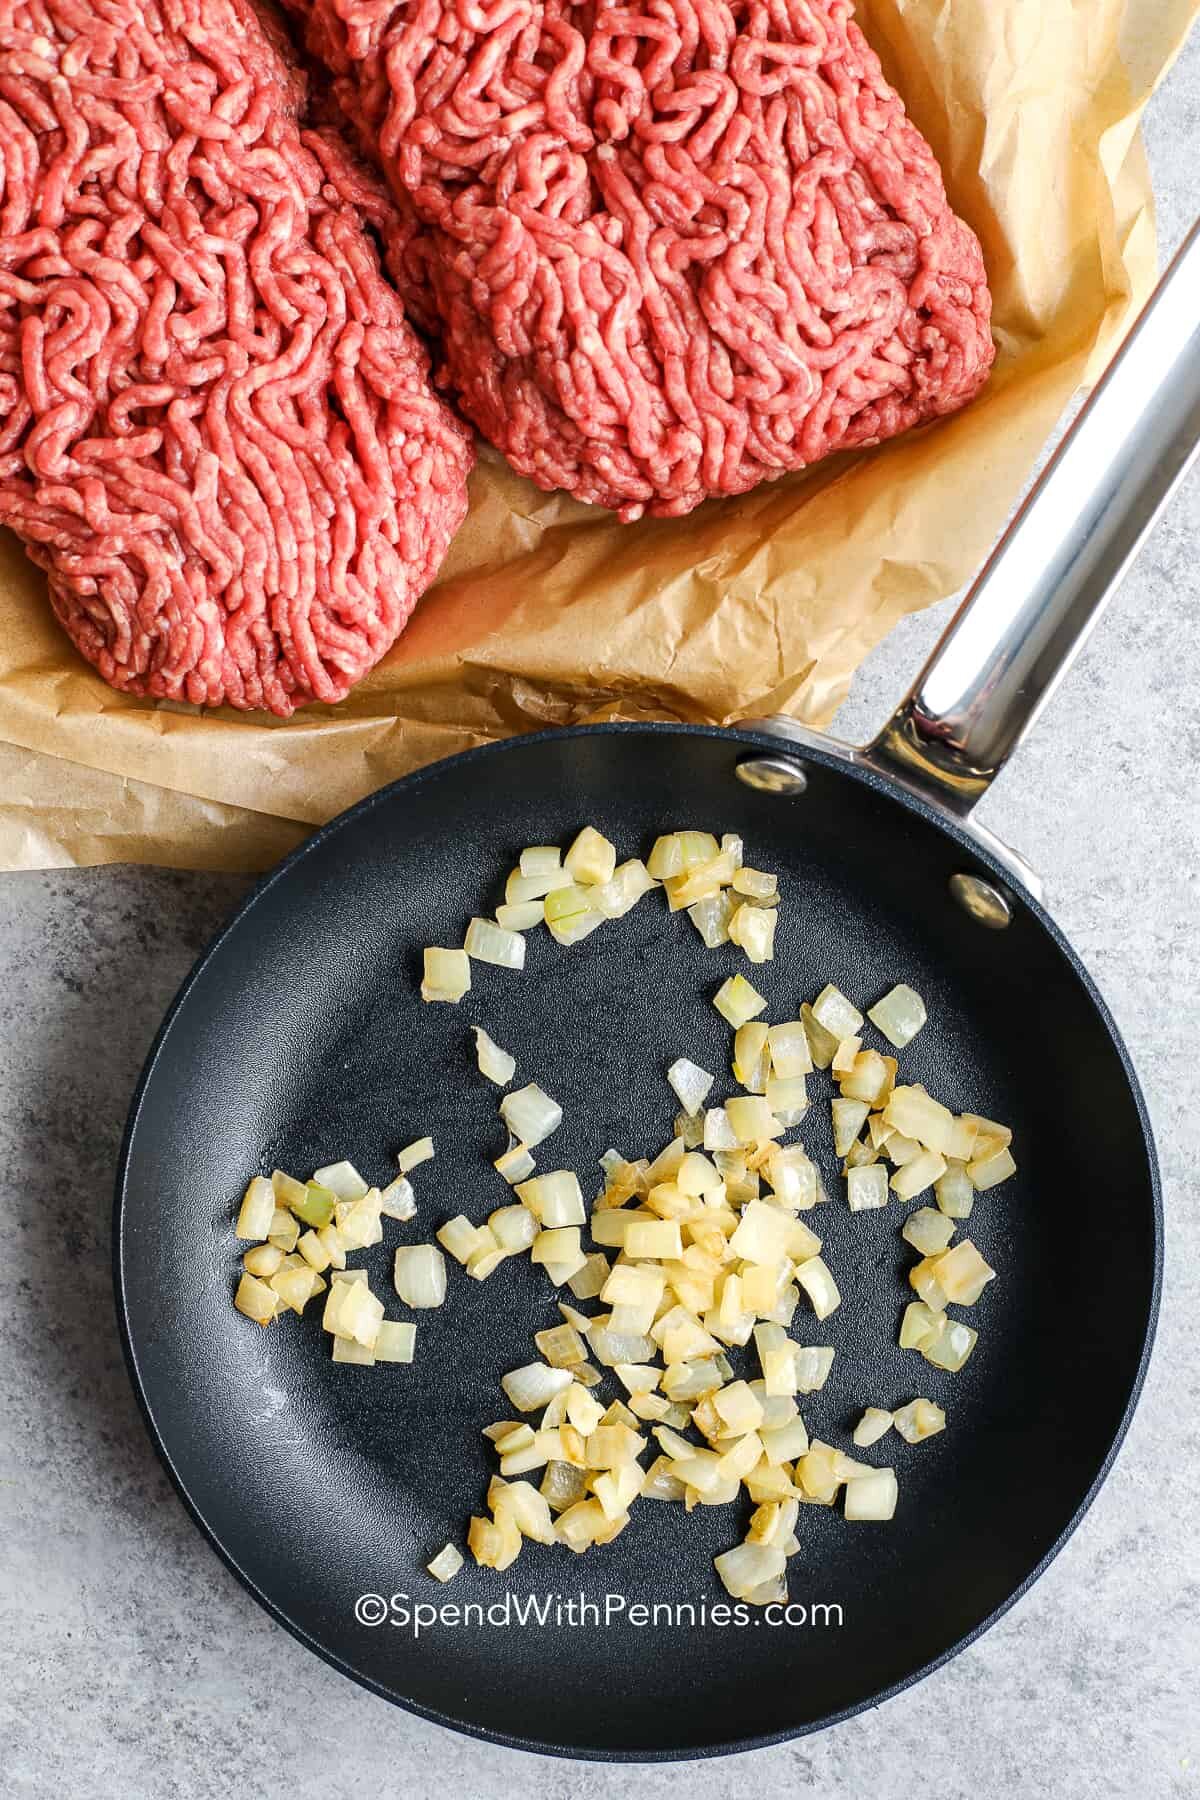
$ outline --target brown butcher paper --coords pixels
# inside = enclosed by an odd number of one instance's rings
[[[710,502],[686,518],[620,525],[608,514],[533,488],[484,446],[471,485],[472,507],[439,579],[393,651],[339,707],[308,707],[288,720],[137,699],[111,691],[74,651],[50,614],[43,580],[8,534],[0,534],[0,867],[23,868],[129,860],[241,871],[267,866],[314,825],[400,774],[449,753],[540,726],[625,718],[731,722],[743,715],[782,710],[818,726],[829,721],[863,658],[900,617],[954,592],[977,569],[1057,418],[1080,383],[1095,373],[1155,278],[1154,214],[1137,119],[1200,8],[1194,0],[964,0],[860,0],[858,18],[942,166],[953,206],[981,236],[992,288],[998,357],[990,384],[965,412],[868,452],[848,454],[734,500]]]

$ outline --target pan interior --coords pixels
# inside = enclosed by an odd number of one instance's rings
[[[1066,1529],[1103,1465],[1136,1383],[1155,1293],[1155,1225],[1148,1146],[1118,1048],[1068,955],[1023,906],[1007,933],[980,931],[947,898],[947,877],[972,859],[956,841],[870,786],[816,762],[802,797],[755,794],[733,777],[743,746],[727,734],[624,729],[516,742],[403,782],[329,828],[257,895],[196,974],[162,1039],[131,1128],[117,1248],[130,1354],[154,1431],[180,1485],[217,1546],[276,1613],[349,1673],[445,1722],[553,1749],[623,1755],[685,1754],[804,1729],[879,1696],[951,1650],[1017,1592]],[[316,1306],[263,1332],[233,1313],[235,1204],[250,1174],[350,1157],[374,1181],[390,1179],[396,1147],[429,1131],[438,1158],[415,1173],[419,1215],[356,1258],[386,1298],[395,1245],[424,1240],[457,1211],[479,1220],[510,1196],[489,1162],[503,1147],[495,1090],[476,1073],[469,1026],[479,1022],[564,1106],[564,1126],[538,1153],[540,1168],[573,1167],[591,1197],[603,1149],[650,1154],[670,1137],[676,1107],[663,1070],[683,1053],[726,1080],[731,1035],[708,999],[739,967],[762,987],[778,1020],[832,979],[863,1007],[900,979],[924,995],[930,1022],[902,1058],[902,1071],[946,1101],[1011,1123],[1020,1175],[978,1201],[964,1229],[1000,1273],[970,1316],[981,1339],[964,1371],[945,1375],[895,1344],[912,1255],[897,1233],[905,1208],[849,1216],[832,1152],[827,1105],[815,1104],[801,1133],[836,1199],[806,1218],[822,1237],[844,1304],[823,1326],[800,1310],[792,1335],[837,1350],[826,1389],[800,1404],[811,1434],[844,1447],[861,1409],[928,1395],[947,1408],[947,1431],[911,1448],[892,1434],[866,1458],[897,1466],[901,1505],[892,1525],[848,1525],[837,1508],[804,1507],[788,1587],[809,1618],[784,1624],[701,1621],[723,1598],[710,1559],[740,1540],[749,1508],[638,1505],[623,1536],[583,1557],[530,1544],[505,1576],[468,1566],[443,1590],[422,1566],[481,1507],[494,1460],[479,1428],[510,1413],[497,1378],[533,1356],[532,1332],[558,1321],[555,1290],[523,1257],[478,1285],[453,1268],[449,1303],[419,1319],[412,1367],[333,1366]],[[491,911],[521,846],[565,841],[586,821],[613,837],[622,855],[645,854],[657,832],[689,825],[743,833],[749,863],[779,872],[783,896],[774,963],[755,971],[732,946],[713,952],[656,895],[573,950],[531,933],[523,976],[474,964],[472,990],[459,1007],[421,1005],[416,991],[422,946],[459,943],[468,916]],[[415,1636],[406,1616],[416,1601],[501,1603],[550,1607],[546,1620],[440,1623]],[[353,1605],[360,1594],[401,1595],[388,1625],[359,1625]],[[601,1607],[605,1622],[573,1623],[581,1597]],[[740,1374],[757,1374],[750,1351],[733,1354]],[[658,1607],[652,1625],[628,1608]]]

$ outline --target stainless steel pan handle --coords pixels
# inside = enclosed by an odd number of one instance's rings
[[[959,819],[967,817],[1031,725],[1074,658],[1152,526],[1200,448],[1200,222],[1189,234],[1131,332],[997,546],[901,705],[871,744],[846,751],[854,760],[886,773]],[[757,722],[795,743],[829,741],[781,717]],[[1030,878],[1018,859],[1011,858],[1023,880]]]

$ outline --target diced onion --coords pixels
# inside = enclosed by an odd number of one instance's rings
[[[853,1433],[853,1440],[856,1446],[863,1448],[869,1447],[880,1440],[893,1426],[893,1414],[889,1411],[874,1407],[867,1407]]]
[[[751,1021],[739,1027],[735,1032],[732,1068],[736,1080],[749,1091],[760,1094],[765,1093],[770,1067],[768,1047],[768,1027],[760,1021]]]
[[[767,1179],[781,1203],[796,1210],[807,1210],[813,1207],[821,1196],[818,1181],[818,1171],[800,1144],[777,1148],[766,1164]]]
[[[401,1173],[407,1175],[416,1167],[433,1158],[435,1153],[433,1137],[427,1136],[413,1142],[399,1152],[396,1159]]]
[[[312,1180],[335,1193],[339,1200],[354,1201],[363,1198],[369,1191],[369,1185],[349,1161],[343,1161],[314,1170]]]
[[[551,1367],[568,1369],[587,1360],[587,1349],[582,1337],[574,1327],[564,1324],[534,1333],[534,1340],[540,1354]]]
[[[608,881],[592,890],[591,899],[595,910],[608,920],[626,916],[643,896],[657,886],[640,859],[631,859],[618,867]]]
[[[500,1104],[500,1112],[513,1136],[531,1150],[557,1130],[562,1121],[562,1108],[536,1084],[532,1083],[524,1088],[505,1095]]]
[[[954,1372],[961,1368],[971,1354],[979,1336],[973,1329],[958,1321],[950,1321],[943,1316],[940,1330],[927,1339],[920,1352],[930,1364],[947,1371]]]
[[[587,825],[580,832],[571,845],[563,861],[564,870],[575,884],[586,886],[601,886],[611,880],[615,872],[616,854],[614,845],[593,827]]]
[[[784,1079],[773,1076],[767,1080],[765,1095],[769,1108],[782,1121],[790,1126],[800,1121],[808,1107],[805,1076],[798,1076]]]
[[[796,1271],[796,1280],[809,1297],[817,1318],[822,1320],[833,1312],[840,1303],[840,1294],[831,1272],[819,1256],[814,1256],[799,1265]]]
[[[687,1150],[698,1149],[703,1140],[704,1126],[703,1119],[699,1113],[692,1115],[682,1111],[676,1117],[673,1128],[675,1135],[682,1139]]]
[[[703,1136],[702,1141],[705,1151],[724,1151],[733,1150],[738,1147],[738,1140],[722,1107],[708,1109],[704,1115]]]
[[[524,932],[544,923],[545,919],[544,903],[540,898],[531,901],[516,903],[503,903],[497,906],[495,914],[496,923],[504,929],[514,932]]]
[[[670,1502],[680,1502],[684,1500],[686,1491],[685,1486],[672,1471],[670,1460],[660,1456],[648,1471],[642,1491],[642,1498]]]
[[[886,1168],[881,1164],[849,1168],[847,1175],[847,1194],[849,1207],[852,1212],[857,1212],[885,1207],[889,1201],[889,1182]]]
[[[946,1418],[943,1409],[927,1399],[918,1398],[907,1405],[896,1410],[892,1417],[897,1430],[907,1443],[914,1444],[940,1432],[945,1429]]]
[[[648,871],[657,881],[678,876],[695,863],[707,861],[720,854],[716,839],[707,833],[689,831],[661,836],[656,840],[647,863]]]
[[[765,1099],[757,1096],[735,1096],[726,1102],[725,1111],[731,1127],[742,1145],[749,1145],[781,1136],[783,1128],[779,1125]]]
[[[290,1211],[277,1206],[273,1214],[268,1239],[271,1244],[276,1245],[286,1253],[294,1252],[300,1234],[298,1221]]]
[[[696,1151],[685,1154],[676,1175],[676,1182],[682,1193],[694,1197],[716,1194],[723,1186],[720,1174],[707,1157]]]
[[[476,1041],[477,1062],[480,1072],[488,1079],[500,1086],[506,1086],[512,1079],[516,1069],[516,1062],[514,1057],[495,1043],[486,1030],[476,1025],[473,1029]]]
[[[978,1301],[986,1285],[996,1277],[996,1271],[988,1265],[971,1240],[967,1239],[933,1259],[937,1282],[949,1301],[956,1304],[973,1305]]]
[[[799,1393],[806,1394],[819,1391],[826,1383],[835,1357],[834,1348],[827,1346],[795,1346],[796,1388]]]
[[[850,1070],[837,1076],[843,1097],[865,1102],[871,1106],[883,1105],[890,1087],[895,1059],[888,1060],[873,1050],[860,1050],[855,1056]],[[893,1130],[880,1119],[876,1130],[889,1131]]]
[[[899,1341],[945,1372],[963,1366],[978,1337],[944,1309],[976,1302],[995,1273],[969,1241],[953,1244],[956,1218],[969,1214],[975,1193],[1015,1174],[1008,1127],[975,1114],[956,1115],[915,1082],[898,1085],[898,1058],[862,1046],[863,1015],[832,982],[794,1019],[768,1026],[766,999],[740,974],[722,983],[713,1006],[734,1028],[732,1072],[745,1092],[707,1107],[715,1077],[685,1056],[672,1063],[667,1078],[682,1107],[667,1145],[634,1161],[614,1149],[600,1157],[604,1185],[589,1211],[572,1170],[535,1174],[532,1151],[563,1124],[562,1108],[534,1082],[499,1099],[510,1145],[493,1165],[517,1192],[481,1226],[461,1214],[440,1226],[436,1241],[396,1250],[395,1291],[415,1310],[442,1305],[448,1287],[443,1249],[482,1282],[509,1257],[526,1254],[554,1284],[606,1308],[593,1318],[560,1300],[561,1321],[533,1333],[540,1360],[506,1373],[500,1384],[513,1411],[534,1416],[528,1426],[507,1418],[485,1429],[501,1460],[484,1516],[471,1519],[466,1544],[480,1566],[507,1570],[528,1538],[582,1552],[620,1534],[638,1497],[726,1507],[745,1490],[755,1508],[744,1543],[715,1560],[724,1586],[748,1605],[787,1600],[786,1559],[800,1552],[800,1504],[832,1505],[843,1486],[847,1520],[891,1519],[897,1506],[896,1478],[809,1436],[796,1401],[825,1387],[835,1358],[832,1345],[797,1345],[789,1334],[803,1291],[821,1321],[841,1303],[820,1239],[799,1215],[829,1197],[806,1149],[778,1142],[808,1111],[807,1075],[831,1067],[833,1135],[854,1213],[937,1186],[938,1210],[922,1205],[902,1226],[919,1259],[908,1275],[917,1297],[904,1312]],[[747,865],[742,839],[687,829],[659,838],[648,861],[617,862],[616,846],[587,825],[563,857],[555,845],[523,850],[495,919],[472,918],[463,950],[427,949],[423,997],[458,1001],[470,986],[470,958],[518,969],[526,962],[523,932],[544,920],[559,943],[575,943],[662,883],[670,911],[686,908],[706,945],[735,942],[756,962],[773,955],[779,879]],[[434,1153],[428,1137],[399,1153],[399,1176],[381,1192],[348,1161],[329,1163],[304,1183],[281,1171],[252,1181],[238,1211],[238,1235],[248,1242],[236,1306],[263,1325],[285,1308],[301,1314],[318,1293],[336,1361],[364,1366],[413,1360],[416,1326],[385,1317],[363,1269],[346,1269],[347,1253],[382,1241],[382,1218],[411,1219],[416,1204],[408,1172]],[[895,1426],[912,1443],[945,1427],[941,1408],[919,1399],[893,1414],[868,1406],[854,1429],[854,1444],[867,1448]],[[868,1015],[896,1050],[927,1022],[921,997],[900,983]],[[473,1026],[479,1071],[503,1089],[516,1075],[515,1058]],[[726,1351],[753,1341],[761,1373],[740,1379]],[[444,1581],[462,1568],[462,1553],[450,1543],[426,1567]],[[606,1407],[593,1395],[610,1367],[627,1395]],[[652,1432],[665,1452],[645,1471],[639,1461]],[[585,1253],[580,1235],[587,1224],[597,1249]]]
[[[332,1191],[314,1182],[307,1182],[299,1197],[291,1197],[288,1202],[292,1211],[307,1224],[318,1230],[328,1225],[332,1219],[337,1200]]]
[[[427,1002],[458,1003],[471,986],[469,958],[466,950],[432,947],[424,950],[424,975],[421,985],[421,998]]]
[[[743,1208],[738,1225],[730,1241],[730,1248],[734,1255],[753,1263],[774,1263],[787,1255],[793,1221],[790,1215],[762,1201],[753,1200]]]
[[[380,1196],[380,1210],[383,1215],[398,1221],[408,1221],[416,1214],[416,1203],[414,1191],[406,1176],[400,1174],[382,1190]]]
[[[707,947],[713,949],[729,942],[729,923],[737,903],[728,890],[720,890],[698,900],[687,908],[688,916]]]
[[[827,1030],[815,1017],[811,1006],[806,1003],[801,1005],[801,1018],[807,1036],[812,1063],[816,1069],[827,1069],[836,1055],[840,1039]]]
[[[458,1215],[445,1223],[436,1233],[437,1240],[454,1259],[465,1266],[478,1249],[490,1247],[494,1242],[490,1233],[475,1225],[463,1215]]]
[[[614,1367],[620,1363],[644,1362],[654,1356],[656,1349],[655,1340],[642,1334],[620,1333],[596,1323],[588,1333],[589,1346],[596,1359],[607,1367]]]
[[[664,882],[670,911],[685,910],[703,900],[719,894],[730,882],[734,873],[733,865],[729,858],[719,854],[713,858],[697,864]]]
[[[590,891],[576,885],[554,889],[545,899],[545,921],[553,937],[561,944],[567,946],[579,943],[604,922],[604,915],[593,907]]]
[[[892,1132],[886,1141],[886,1156],[897,1167],[903,1167],[925,1153],[916,1139],[905,1136],[893,1127],[887,1127]]]
[[[928,1187],[945,1173],[946,1165],[943,1157],[937,1152],[927,1150],[897,1169],[891,1180],[893,1191],[903,1199],[911,1199]]]
[[[524,937],[520,933],[507,930],[492,920],[475,917],[470,920],[464,941],[464,948],[471,959],[496,966],[516,970],[524,969],[526,948]]]
[[[581,1258],[579,1226],[542,1229],[535,1238],[530,1252],[531,1262],[549,1265],[567,1262],[578,1264]]]
[[[937,1273],[937,1258],[926,1257],[909,1271],[909,1281],[911,1286],[925,1305],[933,1312],[944,1312],[946,1297],[938,1282]]]
[[[778,893],[778,877],[773,873],[761,872],[743,865],[736,868],[732,878],[732,884],[736,892],[761,900],[773,898]]]
[[[534,1178],[517,1185],[516,1191],[522,1201],[546,1229],[585,1224],[586,1216],[582,1193],[577,1178],[572,1171],[558,1170]]]
[[[454,1545],[447,1543],[443,1548],[426,1566],[427,1572],[440,1582],[445,1583],[452,1579],[462,1568],[464,1560],[461,1554]]]
[[[687,1058],[681,1057],[674,1062],[667,1071],[667,1079],[684,1110],[691,1116],[699,1111],[714,1083],[715,1077]]]
[[[394,1284],[398,1295],[405,1304],[415,1309],[426,1309],[440,1307],[445,1299],[447,1283],[445,1261],[440,1249],[434,1244],[399,1247],[395,1253]]]
[[[266,1239],[271,1231],[276,1208],[275,1190],[271,1181],[263,1177],[254,1177],[248,1185],[238,1214],[235,1230],[237,1238],[244,1241],[261,1241]]]
[[[950,1219],[959,1219],[968,1217],[972,1211],[975,1189],[967,1169],[960,1163],[950,1162],[944,1174],[934,1183],[938,1208]]]
[[[542,901],[551,891],[563,885],[563,875],[560,868],[534,876],[526,876],[518,869],[511,872],[507,880],[505,890],[505,904],[510,907],[523,906]]]
[[[973,1160],[967,1164],[967,1173],[975,1189],[979,1191],[985,1191],[1007,1179],[1016,1172],[1016,1163],[1007,1147],[1002,1147],[993,1154]]]
[[[242,1274],[234,1299],[236,1309],[255,1322],[265,1327],[275,1318],[280,1302],[278,1293],[264,1281],[247,1272]]]
[[[382,1207],[382,1195],[378,1189],[370,1189],[361,1199],[339,1203],[335,1209],[336,1226],[341,1244],[347,1250],[363,1248],[381,1242],[383,1235],[381,1219]]]
[[[678,832],[658,837],[646,862],[651,875],[658,880],[676,876],[683,871],[682,845]]]
[[[498,1245],[509,1255],[519,1253],[530,1248],[538,1232],[538,1222],[525,1205],[514,1204],[497,1209],[489,1216],[488,1225]]]
[[[278,1269],[269,1279],[269,1284],[279,1296],[281,1305],[301,1315],[309,1301],[325,1289],[326,1284],[312,1268],[298,1259],[299,1266],[294,1266],[290,1257],[288,1263]]]
[[[520,1530],[510,1516],[504,1526],[495,1521],[476,1516],[470,1519],[467,1536],[468,1547],[478,1565],[492,1568],[500,1572],[508,1568],[520,1553],[522,1541]]]
[[[730,940],[741,947],[751,963],[762,964],[774,958],[774,939],[778,916],[775,911],[744,903],[731,914],[728,927]]]
[[[912,988],[904,984],[897,984],[884,997],[868,1010],[868,1017],[895,1048],[903,1048],[913,1039],[926,1023],[927,1015],[923,1000]]]
[[[683,1255],[679,1224],[669,1220],[648,1220],[634,1219],[627,1229],[623,1248],[628,1256],[635,1258],[678,1259]]]
[[[807,1430],[802,1419],[797,1417],[777,1427],[763,1425],[758,1434],[767,1462],[776,1466],[808,1453],[809,1441]]]
[[[920,1300],[908,1305],[903,1316],[899,1338],[900,1347],[922,1350],[939,1329],[939,1321],[944,1315]]]
[[[408,1364],[413,1361],[417,1326],[412,1322],[384,1320],[380,1325],[373,1347],[373,1354],[377,1362]]]
[[[745,1543],[714,1559],[714,1566],[723,1585],[734,1599],[747,1600],[754,1590],[775,1581],[785,1573],[785,1559],[782,1551],[769,1546]]]
[[[586,1256],[583,1266],[569,1278],[569,1284],[575,1297],[582,1300],[597,1297],[607,1279],[610,1266],[607,1258],[599,1251]]]
[[[737,1436],[756,1431],[763,1421],[763,1408],[745,1381],[738,1381],[728,1385],[714,1396],[713,1405],[728,1433]]]
[[[901,1229],[901,1235],[923,1256],[935,1255],[947,1248],[954,1234],[955,1222],[941,1212],[928,1207],[922,1207],[908,1217]]]
[[[814,1020],[831,1036],[840,1042],[859,1033],[863,1024],[863,1016],[837,987],[829,983],[813,1003],[811,1009]]]
[[[243,1267],[251,1274],[263,1280],[267,1280],[276,1273],[284,1259],[284,1252],[277,1246],[266,1243],[258,1243],[243,1255]]]
[[[559,846],[532,846],[522,851],[519,860],[519,872],[524,878],[547,875],[557,875],[563,865]]]
[[[557,1393],[571,1386],[572,1376],[568,1370],[552,1368],[543,1362],[536,1361],[509,1372],[501,1377],[500,1385],[511,1404],[520,1412],[530,1412],[545,1406]]]
[[[881,1468],[864,1477],[848,1482],[846,1486],[845,1518],[854,1521],[888,1521],[894,1516],[898,1499],[898,1484],[893,1468]]]
[[[300,1236],[297,1245],[297,1253],[319,1274],[330,1266],[331,1258],[330,1253],[320,1239],[316,1232],[310,1230]]]
[[[729,978],[722,984],[713,1000],[714,1007],[736,1029],[767,1009],[768,1002],[743,976],[737,975]]]
[[[586,1472],[563,1461],[551,1460],[547,1465],[540,1489],[551,1509],[560,1513],[586,1499]]]
[[[366,1281],[338,1281],[331,1284],[322,1320],[323,1328],[338,1337],[352,1340],[364,1348],[373,1351],[383,1320],[383,1306]]]
[[[525,1143],[514,1142],[510,1148],[494,1161],[494,1167],[511,1186],[526,1179],[533,1173],[536,1165]]]
[[[770,1026],[767,1034],[773,1075],[783,1081],[805,1076],[812,1071],[813,1063],[806,1033],[802,1021],[794,1020]]]
[[[922,1088],[914,1086],[896,1086],[883,1109],[885,1121],[906,1137],[913,1138],[927,1150],[944,1155],[952,1153],[955,1121],[950,1111]]]

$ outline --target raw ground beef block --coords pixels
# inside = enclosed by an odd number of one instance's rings
[[[0,0],[0,514],[48,576],[55,613],[77,646],[113,687],[147,695],[287,713],[310,699],[337,701],[394,643],[466,511],[469,435],[433,393],[423,352],[381,267],[366,218],[400,262],[407,234],[390,200],[334,132],[301,132],[302,85],[272,32],[242,0]]]
[[[621,8],[536,0],[291,0],[305,16],[308,48],[331,68],[342,106],[429,230],[421,240],[441,320],[446,367],[465,414],[527,476],[633,517],[685,513],[709,495],[731,495],[844,448],[873,444],[967,402],[983,383],[993,357],[989,294],[978,240],[949,207],[938,167],[842,0],[662,0]]]

